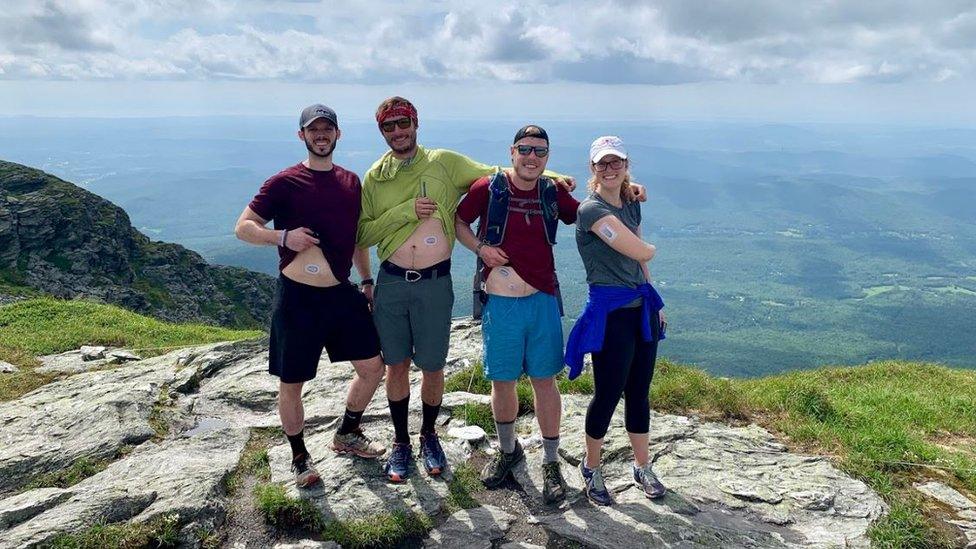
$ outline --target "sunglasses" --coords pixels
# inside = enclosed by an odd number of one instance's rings
[[[402,129],[406,129],[410,127],[413,121],[409,118],[403,118],[397,120],[385,121],[380,124],[382,131],[388,133],[393,131],[396,126]]]
[[[615,170],[622,168],[626,160],[620,159],[604,162],[597,162],[593,164],[596,171],[601,172],[606,171],[608,167]]]
[[[527,156],[534,151],[536,156],[539,158],[547,157],[550,148],[542,146],[518,145],[516,148],[519,155],[523,156]]]

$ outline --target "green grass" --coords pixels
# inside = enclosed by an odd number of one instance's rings
[[[86,344],[120,346],[141,349],[152,349],[258,337],[262,332],[233,330],[196,324],[173,324],[160,321],[113,306],[78,300],[64,300],[45,297],[23,301],[0,307],[0,348],[23,350],[34,355],[48,354],[66,351]]]
[[[23,491],[48,487],[66,488],[74,485],[81,481],[102,471],[106,468],[115,460],[131,452],[132,446],[123,446],[113,459],[99,460],[92,460],[88,458],[80,458],[66,468],[34,477],[31,481],[22,488]]]
[[[22,371],[0,376],[0,402],[14,399],[58,378],[53,374],[43,374],[32,371],[38,364],[34,356],[68,351],[84,345],[98,345],[117,346],[135,349],[143,356],[155,356],[176,347],[222,341],[246,339],[260,336],[262,332],[236,330],[193,324],[176,324],[163,322],[113,306],[78,300],[61,300],[48,297],[40,297],[0,306],[0,359],[18,366]]]
[[[823,368],[752,379],[726,379],[713,377],[702,370],[659,360],[650,393],[652,405],[658,411],[685,414],[693,413],[715,420],[749,420],[770,429],[798,451],[829,455],[837,466],[871,486],[891,507],[891,513],[874,524],[869,534],[877,547],[951,547],[943,529],[911,484],[928,478],[935,469],[948,475],[939,478],[968,494],[976,494],[976,450],[971,442],[976,438],[976,371],[954,369],[927,363],[886,361],[857,366]],[[453,375],[447,382],[448,390],[467,390],[488,395],[491,383],[484,380],[477,365]],[[454,409],[454,415],[493,432],[489,407],[471,404]],[[559,378],[562,393],[592,393],[592,375],[588,372],[572,382]]]
[[[139,549],[148,548],[159,549],[177,547],[180,516],[173,514],[161,517],[145,523],[125,523],[99,524],[77,533],[62,533],[55,537],[47,546],[56,549]]]
[[[254,495],[257,508],[261,511],[268,523],[281,528],[293,528],[300,527],[315,530],[321,530],[325,525],[321,514],[311,501],[303,499],[298,499],[288,496],[283,486],[275,483],[262,483],[255,487]]]
[[[448,485],[449,493],[447,500],[447,508],[448,512],[452,512],[462,509],[470,509],[481,505],[471,494],[484,490],[478,471],[467,462],[459,464],[453,468],[453,478]]]

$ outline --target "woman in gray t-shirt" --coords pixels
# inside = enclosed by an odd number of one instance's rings
[[[606,310],[603,343],[601,349],[592,353],[594,382],[594,394],[586,413],[585,428],[586,456],[581,465],[587,496],[598,505],[611,505],[612,499],[605,486],[600,465],[602,444],[613,413],[621,397],[625,395],[625,422],[634,454],[633,475],[638,487],[650,498],[662,497],[666,491],[651,469],[648,452],[648,438],[650,411],[649,392],[661,330],[657,310],[649,315],[643,301],[650,293],[659,298],[650,285],[647,264],[655,254],[655,247],[640,238],[641,213],[639,203],[622,200],[630,181],[627,153],[620,138],[605,135],[592,143],[590,154],[592,177],[589,182],[590,196],[582,202],[578,210],[576,240],[591,290],[587,309]],[[594,289],[611,292],[617,301],[613,304],[593,302],[604,293]]]

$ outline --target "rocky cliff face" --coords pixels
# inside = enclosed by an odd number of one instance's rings
[[[432,516],[435,527],[423,542],[430,547],[537,547],[526,542],[618,549],[622,547],[868,547],[868,526],[888,509],[870,488],[837,470],[825,458],[792,454],[767,431],[755,426],[735,427],[666,414],[653,414],[650,444],[657,471],[670,490],[661,501],[649,503],[629,480],[629,448],[620,406],[605,445],[605,470],[617,504],[608,508],[595,507],[585,499],[577,466],[583,454],[583,419],[588,398],[582,395],[564,395],[562,465],[568,486],[568,500],[558,508],[541,504],[541,441],[532,415],[519,418],[519,430],[528,460],[515,471],[516,484],[490,492],[493,501],[456,512],[449,505],[451,470],[438,480],[416,471],[404,485],[386,483],[381,462],[337,456],[327,448],[343,408],[352,369],[349,364],[321,362],[317,379],[307,384],[305,393],[306,441],[324,482],[301,492],[293,487],[288,444],[278,439],[268,452],[271,482],[282,482],[290,495],[309,500],[325,519],[373,520],[397,511]],[[81,530],[98,522],[130,521],[143,522],[169,517],[179,526],[183,546],[199,546],[199,532],[221,527],[232,504],[221,481],[241,457],[250,428],[276,426],[276,380],[267,374],[267,343],[252,342],[187,349],[108,370],[78,373],[0,407],[0,548],[44,546],[61,532]],[[452,467],[480,460],[496,450],[449,411],[466,403],[487,403],[487,395],[451,393],[445,396],[440,431]],[[63,469],[81,459],[114,460],[106,469],[70,487],[25,489],[37,476]],[[448,374],[481,357],[478,326],[456,321]],[[379,441],[392,440],[385,395],[381,388],[364,415],[364,431]],[[225,547],[271,547],[273,541],[248,539],[246,531],[225,531]],[[154,410],[165,400],[171,424],[166,437],[154,432]],[[411,405],[414,434],[419,424],[419,376],[413,371]],[[301,547],[336,547],[308,542]]]
[[[31,287],[48,294],[67,298],[84,297],[118,305],[130,310],[172,321],[190,321],[229,326],[263,326],[270,309],[274,280],[266,275],[232,267],[210,265],[199,255],[176,244],[154,242],[133,228],[127,215],[121,208],[81,188],[38,170],[0,160],[0,282]]]

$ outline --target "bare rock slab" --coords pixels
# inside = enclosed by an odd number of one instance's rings
[[[471,509],[458,511],[451,515],[446,522],[431,532],[424,543],[424,547],[450,549],[491,549],[493,541],[503,538],[514,520],[513,516],[494,506],[484,506]]]
[[[309,499],[314,503],[326,520],[368,519],[390,514],[397,511],[422,513],[432,515],[441,512],[449,493],[447,482],[452,478],[450,468],[437,478],[429,477],[417,463],[412,464],[409,477],[406,482],[398,484],[388,483],[383,470],[385,457],[375,460],[338,455],[329,448],[335,430],[330,428],[311,432],[306,431],[305,441],[323,481],[307,489],[297,489],[294,484],[294,477],[290,470],[291,453],[287,444],[276,446],[269,451],[272,482],[282,483],[291,497]],[[364,432],[378,441],[391,441],[394,435],[388,420],[363,424]],[[463,463],[465,450],[460,444],[443,437],[442,444],[450,464]],[[413,450],[415,456],[418,449],[415,443]]]
[[[60,532],[77,532],[100,522],[148,521],[161,516],[174,516],[186,539],[191,539],[198,528],[212,530],[223,518],[225,510],[224,479],[237,465],[249,434],[244,429],[228,429],[204,433],[199,436],[183,437],[159,443],[146,443],[124,458],[112,464],[105,470],[65,490],[38,489],[0,501],[0,515],[10,519],[12,510],[32,507],[43,510],[27,518],[22,517],[7,530],[0,530],[0,549],[32,547],[49,542]]]
[[[169,354],[116,369],[82,373],[44,386],[15,401],[0,404],[0,495],[26,484],[32,476],[65,468],[80,458],[98,460],[114,457],[122,445],[139,444],[155,434],[148,420],[162,386],[171,379],[175,371],[175,355]]]

